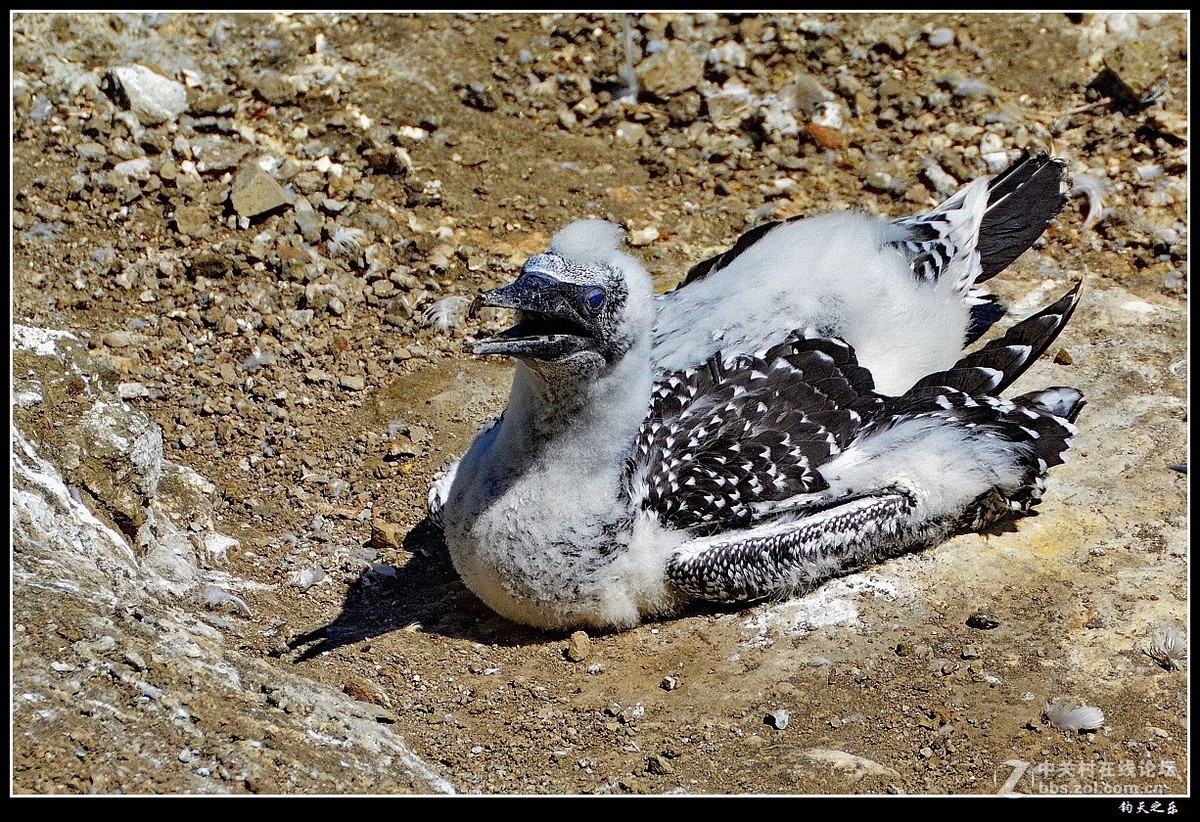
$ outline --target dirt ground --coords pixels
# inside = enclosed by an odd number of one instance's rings
[[[142,793],[826,794],[1189,793],[1188,673],[1153,658],[1156,637],[1188,628],[1186,472],[1170,468],[1187,462],[1187,18],[1182,15],[723,15],[17,14],[13,19],[13,321],[73,333],[126,400],[162,427],[164,455],[211,480],[216,525],[239,544],[213,563],[244,608],[183,595],[104,608],[67,591],[13,583],[13,794]],[[504,404],[511,367],[464,354],[463,342],[504,323],[501,315],[465,318],[466,300],[511,278],[557,229],[583,215],[616,220],[663,290],[757,222],[852,207],[899,216],[924,210],[990,169],[991,156],[1030,146],[1065,157],[1078,194],[1040,243],[994,283],[1017,317],[1084,280],[1084,302],[1057,345],[1017,386],[1078,385],[1088,397],[1072,462],[1052,471],[1040,513],[995,536],[970,536],[831,582],[799,601],[693,612],[568,648],[568,637],[516,627],[491,613],[460,584],[424,511],[429,481]],[[164,626],[176,611],[193,613],[240,682],[233,697],[171,662]],[[312,724],[316,692],[342,694],[401,746],[376,753]],[[136,112],[112,69],[137,63],[186,90],[186,103],[163,119]],[[1059,730],[1044,714],[1058,697],[1103,710],[1099,728]],[[56,416],[15,408],[14,419],[37,442],[52,442]],[[258,213],[238,192],[270,198],[280,188],[286,201]],[[252,178],[247,164],[268,157],[271,185]],[[148,709],[142,684],[174,697]],[[1087,88],[1106,66],[1121,84]]]

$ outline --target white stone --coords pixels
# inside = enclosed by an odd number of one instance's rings
[[[929,34],[928,41],[931,47],[936,48],[941,48],[953,44],[955,37],[954,32],[948,28],[943,27],[934,30]]]
[[[187,107],[187,92],[183,85],[160,75],[145,66],[135,64],[112,69],[112,75],[119,84],[131,110],[143,125],[155,125],[176,119]]]
[[[730,130],[738,128],[751,114],[751,96],[749,88],[737,78],[729,78],[719,90],[706,95],[710,119],[715,127],[722,130]]]
[[[640,247],[648,245],[659,238],[659,231],[653,226],[649,226],[630,232],[629,243],[631,246]]]

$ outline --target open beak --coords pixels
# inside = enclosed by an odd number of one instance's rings
[[[496,335],[469,343],[475,355],[501,355],[540,360],[557,360],[581,350],[595,348],[595,339],[589,328],[590,324],[576,308],[575,287],[539,273],[524,273],[514,282],[498,289],[481,293],[471,304],[468,316],[474,316],[482,306],[517,310],[517,324]]]

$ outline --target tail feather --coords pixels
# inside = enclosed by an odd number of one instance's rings
[[[1052,159],[1044,151],[1032,156],[1027,152],[1007,169],[990,182],[988,206],[981,223],[977,245],[982,271],[976,282],[983,282],[999,273],[1034,243],[1064,206],[1067,198],[1063,188],[1065,162],[1059,159]]]

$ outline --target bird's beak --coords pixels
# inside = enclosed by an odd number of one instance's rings
[[[523,274],[514,282],[497,289],[481,292],[472,302],[469,311],[469,316],[474,316],[481,307],[506,308],[544,313],[551,309],[551,298],[556,290],[557,281],[543,275]]]
[[[540,360],[557,360],[583,349],[593,347],[595,342],[586,320],[578,310],[574,299],[575,287],[542,274],[526,273],[510,284],[478,295],[470,305],[469,316],[473,316],[483,307],[509,308],[518,311],[518,323],[495,336],[468,343],[475,355],[498,354]]]

